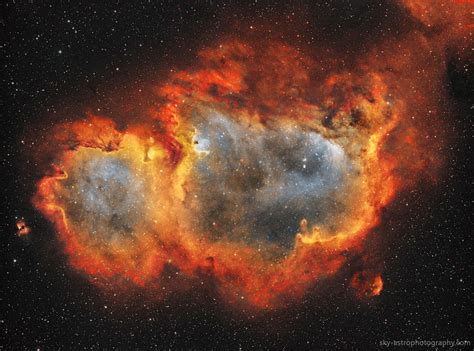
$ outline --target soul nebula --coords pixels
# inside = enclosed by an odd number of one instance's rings
[[[272,42],[263,47],[231,40],[218,46],[200,51],[198,63],[186,70],[173,71],[157,86],[152,87],[153,97],[138,104],[136,117],[118,118],[93,114],[54,126],[48,135],[52,142],[44,148],[51,161],[47,173],[38,183],[34,204],[54,225],[72,266],[101,287],[116,289],[138,288],[162,294],[172,294],[209,283],[216,287],[224,301],[262,309],[278,307],[301,297],[324,280],[334,276],[347,264],[349,257],[359,256],[367,261],[366,238],[380,222],[381,211],[425,166],[429,152],[417,142],[419,130],[410,117],[408,100],[401,94],[403,81],[394,82],[386,71],[362,65],[353,70],[325,71],[307,55],[284,43]],[[361,299],[382,293],[383,281],[378,270],[369,269],[355,272],[349,280]]]

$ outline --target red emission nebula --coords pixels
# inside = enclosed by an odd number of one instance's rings
[[[72,267],[101,287],[119,289],[140,288],[159,296],[177,293],[210,282],[229,305],[243,304],[256,309],[275,308],[299,299],[312,288],[335,276],[348,263],[348,257],[359,256],[364,263],[382,247],[366,247],[367,238],[380,224],[382,210],[395,199],[400,191],[412,188],[421,180],[434,180],[442,161],[438,152],[447,138],[442,134],[438,102],[441,92],[435,85],[444,72],[442,59],[427,63],[433,56],[422,54],[435,51],[442,53],[446,42],[466,31],[466,26],[443,23],[444,30],[431,40],[421,32],[379,44],[348,68],[342,68],[330,57],[321,59],[308,51],[278,40],[243,40],[230,37],[198,51],[198,61],[184,70],[174,71],[151,89],[153,98],[134,102],[140,106],[140,118],[123,120],[91,113],[82,118],[54,125],[48,133],[48,144],[41,149],[52,161],[37,187],[33,202],[36,208],[53,223]],[[368,263],[366,267],[351,273],[347,280],[358,298],[370,298],[383,293],[383,272]],[[425,24],[449,20],[435,18],[416,3],[409,10]],[[431,77],[429,81],[420,78],[420,72]]]

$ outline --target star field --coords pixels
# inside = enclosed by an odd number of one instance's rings
[[[232,34],[244,40],[259,32],[262,38],[288,41],[298,50],[328,55],[317,59],[322,68],[314,75],[325,74],[332,65],[351,70],[363,56],[376,51],[376,57],[388,57],[384,44],[405,40],[415,33],[431,40],[445,24],[416,16],[395,1],[253,1],[243,4],[237,1],[92,3],[79,1],[50,4],[33,1],[11,1],[1,5],[2,95],[1,162],[2,166],[0,296],[0,348],[9,349],[253,349],[375,349],[382,340],[470,340],[472,348],[472,201],[468,195],[472,185],[472,54],[467,37],[459,37],[442,51],[419,49],[426,66],[418,70],[416,78],[439,105],[424,111],[406,112],[420,115],[439,114],[442,128],[439,136],[426,125],[425,142],[436,145],[442,134],[448,136],[436,153],[442,166],[433,181],[420,181],[408,190],[399,190],[394,201],[381,211],[381,222],[364,242],[366,252],[373,251],[384,282],[382,293],[373,299],[358,299],[351,294],[350,270],[364,266],[363,257],[351,256],[334,279],[323,278],[304,298],[281,309],[264,312],[243,308],[236,311],[217,298],[217,287],[201,276],[195,288],[178,296],[171,288],[178,271],[171,268],[163,272],[163,297],[158,300],[138,288],[125,294],[111,284],[105,293],[84,275],[72,268],[51,224],[31,203],[41,176],[41,165],[49,161],[47,151],[31,159],[41,145],[47,150],[59,147],[45,137],[45,131],[57,123],[77,120],[87,113],[120,114],[118,121],[131,112],[123,95],[141,104],[149,98],[146,86],[158,76],[173,73],[198,61],[196,51]],[[212,232],[217,220],[209,220],[211,211],[216,219],[232,211],[235,221],[231,225],[262,236],[248,239],[291,245],[291,236],[298,232],[301,216],[317,216],[323,226],[327,216],[342,210],[330,195],[349,186],[357,173],[343,149],[314,133],[299,134],[274,126],[273,133],[263,134],[230,120],[219,112],[210,111],[212,118],[197,116],[195,149],[203,155],[194,168],[200,175],[199,200],[208,205],[194,225]],[[96,158],[80,164],[63,194],[63,200],[76,209],[75,225],[95,230],[105,223],[114,223],[113,232],[97,232],[98,240],[108,240],[115,235],[127,237],[149,204],[150,189],[132,171],[127,159]],[[311,191],[318,206],[309,207],[300,201],[299,192]],[[402,80],[406,76],[387,58],[385,70]],[[18,235],[17,221],[23,217],[31,232],[27,235]],[[428,72],[435,62],[445,69],[435,77]],[[227,206],[237,206],[252,208],[244,214]],[[295,149],[289,155],[282,152],[287,142]],[[250,160],[243,166],[237,157],[243,153]],[[415,100],[420,92],[406,91],[406,95]],[[280,190],[282,184],[292,192]],[[271,235],[277,230],[282,236]]]

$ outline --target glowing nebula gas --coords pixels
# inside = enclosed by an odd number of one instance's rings
[[[191,286],[204,277],[214,282],[226,300],[263,308],[276,307],[286,299],[300,297],[320,279],[337,273],[346,262],[349,254],[368,255],[363,250],[364,239],[379,222],[381,210],[393,199],[397,191],[411,185],[425,170],[436,168],[434,142],[424,140],[425,133],[437,123],[433,116],[429,127],[420,128],[419,115],[436,97],[419,96],[416,87],[422,83],[410,78],[420,61],[412,57],[405,67],[406,73],[397,77],[383,66],[393,63],[371,57],[352,70],[336,70],[332,73],[314,74],[323,71],[311,57],[282,42],[274,41],[259,46],[233,39],[201,51],[199,62],[187,70],[174,72],[155,89],[156,98],[143,113],[145,118],[118,123],[112,118],[90,114],[84,119],[55,126],[50,135],[58,146],[52,153],[54,168],[39,183],[34,203],[55,225],[73,267],[91,277],[97,284],[134,285],[158,291],[169,283],[162,273],[173,268],[183,283],[172,285],[175,290]],[[362,271],[355,274],[350,281],[360,297],[380,295],[383,283],[378,271]],[[410,40],[404,47],[414,48],[423,40],[421,36]],[[394,61],[404,58],[403,48]]]

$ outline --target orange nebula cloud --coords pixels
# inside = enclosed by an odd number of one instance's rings
[[[321,68],[312,58],[284,43],[275,42],[259,45],[232,40],[201,51],[195,67],[174,73],[154,90],[156,98],[143,113],[147,118],[119,124],[109,117],[93,115],[79,121],[65,123],[52,128],[51,137],[57,148],[51,152],[54,165],[48,174],[39,181],[33,203],[54,225],[73,266],[99,285],[138,286],[159,292],[186,289],[211,280],[226,301],[261,308],[276,308],[288,300],[300,298],[321,279],[335,275],[348,262],[348,256],[362,254],[366,237],[379,223],[382,209],[394,199],[398,191],[412,185],[425,171],[438,167],[435,146],[442,140],[426,141],[430,128],[436,130],[436,117],[419,112],[430,105],[433,98],[418,94],[417,88],[425,83],[412,78],[421,58],[405,56],[419,45],[418,39],[410,39],[395,57],[377,59],[374,54],[352,71],[340,70],[320,76]],[[358,272],[351,281],[359,298],[381,294],[383,283],[379,273]],[[380,63],[397,65],[404,59],[406,73],[398,79]],[[427,118],[431,118],[430,127],[420,128]],[[418,6],[411,6],[414,12],[422,11]]]

